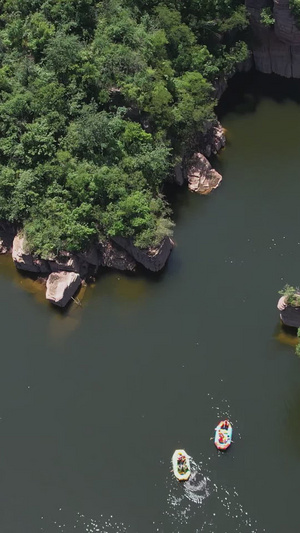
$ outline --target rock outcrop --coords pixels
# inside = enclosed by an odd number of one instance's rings
[[[12,251],[13,242],[15,235],[15,231],[12,225],[4,222],[3,221],[0,225],[0,254],[4,254],[8,253]]]
[[[214,189],[218,187],[222,179],[222,177],[216,170],[212,168],[209,162],[204,155],[200,153],[196,153],[191,160],[187,175],[188,179],[188,187],[192,192],[196,192],[202,194],[207,194]]]
[[[48,274],[51,271],[48,262],[44,260],[39,258],[35,258],[28,250],[26,243],[25,237],[21,234],[17,234],[14,238],[13,242],[12,253],[12,257],[15,265],[18,269],[27,271],[28,272]]]
[[[137,247],[133,244],[132,240],[127,238],[121,237],[114,237],[113,240],[115,242],[125,250],[127,251],[129,255],[133,257],[137,262],[141,264],[147,269],[151,271],[156,272],[160,270],[164,267],[169,256],[172,250],[174,244],[172,240],[167,237],[163,239],[159,246],[153,248],[143,249]]]
[[[58,272],[63,271],[74,272],[79,273],[81,277],[85,277],[87,275],[89,266],[87,260],[82,255],[78,254],[74,254],[66,252],[62,252],[53,260],[48,261],[51,272]]]
[[[300,326],[300,307],[296,307],[289,305],[288,305],[280,312],[280,317],[284,325],[291,327],[299,328]]]
[[[250,16],[250,21],[253,34],[253,41],[252,48],[254,65],[257,70],[264,73],[273,73],[287,77],[300,78],[300,31],[297,26],[294,18],[289,8],[289,0],[274,0],[273,13],[275,20],[274,27],[266,26],[260,22],[262,9],[270,6],[269,0],[246,0],[246,6]]]
[[[61,307],[65,307],[77,290],[81,284],[81,280],[79,274],[74,272],[60,271],[62,272],[51,273],[47,280],[46,287],[46,299],[56,305]]]
[[[206,158],[216,154],[225,146],[226,140],[224,130],[219,121],[215,121],[215,122],[207,124],[206,131],[200,134],[196,144],[199,146],[199,151],[193,155],[192,159],[197,159],[198,156],[204,155]],[[191,158],[185,155],[180,163],[179,161],[174,168],[174,179],[175,183],[181,186],[187,181],[189,182],[189,171],[191,164]],[[211,187],[209,191],[202,192],[205,194],[216,187]],[[206,159],[208,165],[210,165],[207,160]],[[221,174],[215,173],[219,176]]]
[[[212,154],[216,154],[225,146],[226,142],[225,133],[224,135],[224,130],[220,122],[216,121],[202,136],[200,144],[201,148],[200,150],[206,157],[210,157]]]
[[[115,269],[133,271],[136,267],[136,262],[129,254],[125,249],[121,248],[115,244],[110,241],[103,241],[99,243],[100,263],[102,266]]]
[[[282,311],[286,308],[288,304],[287,304],[285,296],[283,296],[278,300],[277,307],[280,311]]]

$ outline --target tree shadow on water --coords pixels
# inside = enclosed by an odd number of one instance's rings
[[[251,113],[255,112],[260,102],[265,98],[270,98],[278,103],[282,103],[288,99],[300,104],[300,79],[289,79],[273,74],[262,74],[252,70],[247,73],[237,73],[228,81],[228,87],[222,96],[216,109],[216,114],[221,122],[225,114],[232,112],[242,114]]]

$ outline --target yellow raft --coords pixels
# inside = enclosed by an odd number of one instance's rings
[[[174,453],[172,457],[172,461],[173,471],[176,478],[180,481],[187,481],[189,478],[191,473],[190,466],[190,462],[189,457],[186,452],[182,449],[177,449]]]

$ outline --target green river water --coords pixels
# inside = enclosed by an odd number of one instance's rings
[[[206,198],[178,188],[172,194],[176,222],[175,247],[165,271],[156,277],[142,273],[132,277],[116,272],[105,273],[86,291],[82,307],[73,306],[64,314],[44,303],[43,292],[31,281],[15,272],[10,258],[0,257],[0,286],[2,294],[0,380],[0,533],[201,533],[297,533],[299,529],[300,448],[300,361],[294,354],[294,338],[281,331],[277,308],[278,290],[287,282],[300,285],[300,105],[294,95],[300,94],[300,83],[270,77],[244,76],[234,78],[220,105],[220,116],[227,133],[227,147],[214,162],[223,175],[221,187]],[[219,418],[229,416],[234,426],[234,443],[225,455],[218,454],[210,438]],[[193,475],[187,484],[178,484],[170,471],[173,450],[183,446],[192,457]]]

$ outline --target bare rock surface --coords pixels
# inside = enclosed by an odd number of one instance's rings
[[[199,153],[195,153],[190,163],[188,171],[188,187],[192,192],[196,192],[202,194],[207,194],[214,189],[218,187],[223,177],[215,170],[211,166],[209,162],[203,154]]]
[[[63,307],[68,303],[79,287],[81,283],[80,274],[73,272],[62,271],[60,272],[51,273],[47,280],[46,287],[46,299],[58,306]]]
[[[165,237],[161,242],[159,246],[151,248],[145,249],[141,249],[135,246],[131,240],[127,238],[121,237],[114,237],[113,240],[115,242],[129,253],[137,262],[142,264],[146,268],[151,271],[157,272],[162,269],[165,265],[174,245],[173,241],[169,237]]]
[[[280,311],[284,310],[287,306],[288,304],[286,302],[286,298],[283,296],[278,300],[277,307]]]

